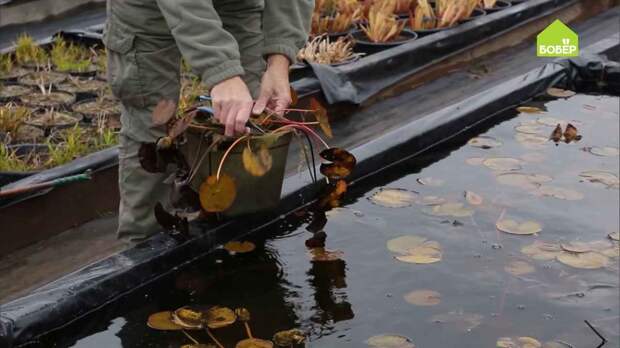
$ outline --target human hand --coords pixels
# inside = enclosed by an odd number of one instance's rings
[[[276,112],[276,114],[281,115],[284,113],[284,109],[288,108],[292,100],[291,99],[289,79],[289,68],[290,62],[285,55],[275,54],[268,57],[267,68],[262,78],[260,90],[260,94],[253,108],[252,112],[257,115],[262,113],[266,107]]]
[[[252,110],[253,100],[246,85],[240,77],[237,76],[223,81],[217,84],[211,89],[210,94],[213,106],[214,116],[219,122],[225,126],[225,136],[231,136],[238,134],[246,133],[246,124]]]

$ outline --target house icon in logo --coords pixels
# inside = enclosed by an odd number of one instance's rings
[[[559,20],[556,20],[537,36],[537,57],[574,57],[579,56],[579,37],[572,29]]]

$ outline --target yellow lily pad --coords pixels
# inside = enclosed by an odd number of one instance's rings
[[[382,206],[392,208],[401,208],[411,206],[415,202],[416,194],[411,191],[405,189],[395,188],[381,188],[379,191],[372,195],[369,199],[372,203]]]
[[[244,167],[247,172],[254,176],[260,177],[266,174],[272,167],[273,159],[266,144],[260,144],[257,154],[253,152],[249,145],[245,147],[242,153],[242,162]]]
[[[504,267],[505,271],[513,275],[518,276],[528,274],[535,272],[535,267],[530,264],[524,261],[517,260],[511,262],[507,265]]]
[[[504,158],[500,157],[496,158],[487,158],[482,164],[489,168],[496,171],[513,171],[521,169],[521,161],[517,159],[504,157]]]
[[[274,346],[273,342],[266,340],[255,338],[249,338],[243,340],[239,342],[235,345],[235,348],[273,348]]]
[[[417,200],[417,204],[418,203],[422,205],[430,206],[439,205],[445,203],[446,201],[444,198],[436,196],[430,195],[426,195],[428,196],[424,196]]]
[[[517,337],[513,338],[509,337],[502,337],[497,340],[496,347],[499,348],[541,348],[542,346],[541,342],[540,342],[534,338],[530,337]]]
[[[563,250],[568,252],[577,253],[581,253],[593,251],[593,250],[592,246],[588,243],[575,241],[576,242],[569,242],[561,243],[560,245],[562,249]]]
[[[563,200],[569,200],[571,201],[580,200],[584,198],[583,194],[577,191],[570,189],[554,186],[546,185],[542,185],[533,193],[543,196],[547,196]]]
[[[275,333],[272,340],[277,346],[284,347],[292,346],[295,344],[300,344],[304,342],[306,338],[304,332],[298,329],[289,329],[291,330],[286,330]]]
[[[401,255],[394,257],[399,261],[408,263],[421,264],[428,264],[435,263],[441,261],[442,257],[442,250],[438,242],[432,241],[425,241],[420,245],[414,248],[408,250],[406,255]]]
[[[432,290],[428,290],[415,290],[408,293],[403,296],[406,302],[414,305],[421,306],[433,306],[439,304],[441,301],[441,295],[437,292]]]
[[[544,126],[553,127],[557,127],[559,124],[562,128],[563,127],[567,124],[567,122],[556,118],[550,117],[542,117],[537,119],[538,123]]]
[[[219,181],[214,174],[206,178],[204,182],[200,185],[199,192],[200,203],[203,209],[208,212],[221,212],[226,210],[234,203],[236,196],[236,187],[233,179],[229,176],[224,174],[220,176]]]
[[[172,312],[171,319],[175,324],[185,329],[199,329],[203,328],[204,317],[204,313],[200,310],[189,306],[184,306]]]
[[[526,147],[531,148],[538,148],[547,143],[548,141],[548,137],[540,135],[534,134],[517,133],[515,136],[515,140],[516,140],[521,144]]]
[[[207,326],[211,329],[216,329],[224,327],[231,325],[236,321],[237,317],[234,311],[230,308],[217,306],[213,306],[206,312],[205,319]]]
[[[369,346],[375,348],[415,348],[414,343],[407,337],[399,335],[387,334],[371,336],[370,338],[364,342]]]
[[[527,106],[521,106],[517,108],[517,111],[521,113],[535,114],[539,114],[544,112],[543,110],[537,107]]]
[[[431,177],[426,177],[424,178],[419,178],[416,180],[419,184],[427,186],[432,186],[437,187],[443,185],[444,181],[440,179]]]
[[[522,124],[522,125],[515,126],[515,131],[519,133],[528,134],[540,134],[542,131],[541,127],[537,125]]]
[[[547,89],[547,94],[554,97],[562,98],[566,98],[574,96],[576,93],[575,91],[558,88],[553,87]]]
[[[542,228],[540,224],[534,221],[517,222],[517,221],[510,219],[502,219],[495,224],[498,230],[506,233],[518,235],[532,235],[541,232]]]
[[[184,327],[178,325],[172,321],[172,311],[164,311],[156,313],[150,315],[147,322],[147,326],[153,329],[159,330],[170,331],[182,330]]]
[[[513,173],[504,173],[497,176],[496,180],[501,184],[509,186],[518,187],[530,191],[534,190],[541,186],[544,183],[552,181],[552,178],[548,176],[539,174]]]
[[[593,147],[589,149],[589,152],[594,155],[604,157],[618,157],[620,152],[618,148],[614,147]]]
[[[465,206],[464,204],[460,203],[445,203],[433,206],[431,209],[424,210],[425,213],[436,216],[442,216],[465,217],[471,216],[474,214],[474,210]]]
[[[407,254],[409,250],[419,246],[427,240],[422,237],[411,235],[406,235],[391,239],[387,243],[387,249],[393,253],[402,254]]]
[[[584,269],[595,269],[602,268],[608,265],[609,261],[608,257],[599,253],[594,252],[574,253],[565,252],[557,255],[557,260],[564,264],[575,268]]]
[[[235,253],[245,253],[252,252],[256,248],[255,244],[249,241],[231,241],[225,244],[224,245],[224,249],[230,252]]]
[[[532,244],[524,247],[521,250],[522,253],[536,260],[547,261],[554,260],[557,256],[563,252],[560,245],[555,243],[548,243],[540,241],[536,241]]]
[[[486,149],[488,149],[502,146],[503,144],[502,142],[492,137],[488,136],[480,136],[471,139],[468,141],[468,145],[475,147]]]

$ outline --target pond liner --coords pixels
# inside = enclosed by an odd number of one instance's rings
[[[549,15],[580,2],[577,0],[531,0],[478,18],[448,29],[403,44],[390,49],[367,56],[354,63],[336,67],[319,64],[310,64],[312,71],[297,69],[293,75],[293,86],[300,96],[322,91],[328,103],[333,104],[341,102],[360,104],[387,88],[418,72],[436,64],[440,61],[458,55],[474,46],[503,35],[508,31]]]
[[[256,232],[275,221],[284,214],[311,202],[319,187],[310,183],[308,175],[297,175],[285,179],[282,200],[278,208],[271,213],[228,221],[216,226],[193,224],[188,239],[180,241],[165,233],[160,233],[136,246],[89,265],[35,290],[28,295],[0,306],[0,348],[18,347],[30,343],[36,343],[38,337],[67,326],[94,313],[125,295],[169,274],[203,256],[225,242]],[[564,59],[555,61],[498,85],[462,101],[427,115],[352,150],[359,161],[351,179],[355,181],[415,156],[468,130],[474,126],[524,102],[543,92],[550,86],[582,86],[586,83],[594,83],[600,86],[617,86],[619,81],[609,81],[610,77],[617,79],[620,63],[607,60],[601,53],[618,54],[620,33],[594,45],[595,51],[584,49],[582,56],[576,59]],[[611,91],[620,95],[620,89]]]

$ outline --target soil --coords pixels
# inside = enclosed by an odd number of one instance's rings
[[[62,73],[50,71],[39,71],[37,72],[31,72],[26,74],[18,79],[18,82],[24,85],[35,86],[39,86],[42,82],[45,87],[51,85],[57,85],[65,81],[68,75]]]
[[[19,98],[24,104],[34,107],[49,108],[63,108],[68,106],[75,102],[75,96],[72,94],[64,92],[57,91],[44,94],[40,93],[36,93],[27,95],[24,95]]]
[[[107,98],[103,98],[101,99],[91,100],[78,103],[73,106],[74,111],[82,114],[85,118],[92,119],[96,117],[101,115],[105,116],[112,115],[120,115],[121,111],[119,103],[117,101]]]
[[[45,133],[43,129],[30,125],[24,124],[19,127],[16,134],[12,135],[12,143],[39,143],[45,141]]]
[[[11,81],[16,80],[21,77],[29,73],[31,71],[30,70],[22,68],[15,68],[10,71],[11,72],[4,73],[0,73],[0,80],[6,80]]]
[[[73,93],[96,93],[106,88],[107,84],[106,82],[98,79],[73,79],[56,86],[59,90],[68,92]]]
[[[30,87],[19,85],[0,85],[0,102],[11,101],[21,96],[32,92],[32,89]]]
[[[59,127],[63,128],[66,127],[70,127],[76,124],[80,121],[80,117],[63,112],[55,111],[52,112],[46,111],[44,112],[37,113],[31,118],[25,122],[29,125],[44,128],[48,128]]]

